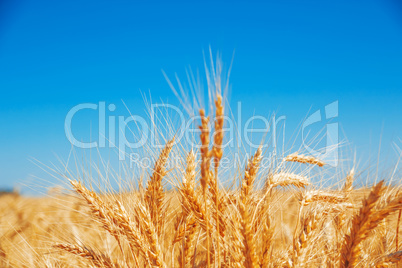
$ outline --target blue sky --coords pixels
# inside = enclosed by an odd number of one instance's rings
[[[223,62],[230,63],[234,54],[231,78],[231,104],[241,100],[246,112],[267,116],[273,112],[286,116],[290,125],[295,127],[310,113],[334,101],[339,101],[339,125],[363,163],[376,152],[380,140],[389,157],[396,157],[392,149],[392,143],[401,145],[402,131],[402,5],[395,0],[339,1],[159,1],[86,1],[2,0],[0,5],[0,188],[11,188],[19,182],[32,180],[31,175],[43,176],[42,172],[28,160],[31,156],[45,163],[57,162],[55,155],[67,157],[70,147],[64,133],[64,119],[70,109],[79,103],[115,103],[118,109],[124,110],[121,100],[128,104],[132,113],[145,114],[141,92],[151,92],[153,99],[173,103],[178,103],[161,73],[162,68],[171,77],[176,72],[185,79],[185,67],[203,70],[203,51],[208,51],[209,46],[223,54]],[[89,127],[82,122],[79,128],[79,133],[88,133]]]

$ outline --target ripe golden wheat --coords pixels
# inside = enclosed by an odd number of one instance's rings
[[[402,260],[402,255],[398,244],[399,230],[396,212],[402,210],[402,197],[397,188],[385,187],[383,180],[370,189],[353,189],[354,169],[346,176],[343,189],[337,190],[316,189],[307,174],[298,174],[289,170],[270,171],[268,175],[259,173],[263,152],[262,147],[256,150],[239,177],[241,182],[230,189],[221,187],[219,177],[220,161],[224,153],[221,147],[223,140],[224,108],[222,96],[217,92],[215,102],[215,114],[212,140],[209,119],[204,110],[200,110],[200,164],[195,151],[186,152],[185,167],[175,176],[179,182],[174,191],[166,191],[163,182],[169,171],[166,167],[170,154],[174,148],[174,139],[168,141],[155,162],[145,189],[124,193],[97,193],[81,181],[70,177],[69,180],[76,195],[59,194],[55,197],[29,198],[13,195],[1,197],[1,220],[0,261],[1,267],[391,267]],[[283,159],[283,165],[290,161],[314,165],[324,169],[324,162],[311,156],[293,153]],[[261,178],[265,186],[261,189],[255,186],[256,178]]]

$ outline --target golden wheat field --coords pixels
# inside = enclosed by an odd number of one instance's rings
[[[215,113],[207,117],[204,110],[199,110],[201,150],[184,152],[181,167],[174,171],[165,167],[175,146],[173,137],[159,152],[150,173],[144,176],[144,182],[136,187],[126,187],[126,191],[94,190],[94,180],[64,175],[65,181],[70,184],[70,189],[49,192],[47,197],[29,198],[14,194],[0,196],[0,259],[1,267],[396,267],[402,258],[402,253],[399,249],[400,224],[402,204],[402,195],[399,188],[387,186],[382,180],[373,186],[359,189],[354,188],[355,171],[351,168],[340,182],[338,188],[320,188],[312,183],[306,170],[326,168],[326,164],[320,159],[294,152],[278,160],[278,167],[261,173],[260,164],[264,152],[259,147],[249,158],[243,170],[239,171],[231,187],[222,187],[219,179],[220,161],[224,153],[220,146],[223,139],[223,121],[221,117],[224,113],[222,98],[218,91],[214,100]],[[175,181],[173,189],[166,189],[166,180]],[[256,187],[256,180],[263,187]]]
[[[0,0],[0,268],[402,268],[402,0],[307,0],[204,1]]]

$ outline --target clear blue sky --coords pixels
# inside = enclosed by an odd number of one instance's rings
[[[390,148],[393,142],[401,144],[402,132],[402,5],[398,0],[334,1],[173,1],[87,1],[1,0],[0,8],[0,188],[14,186],[17,182],[29,180],[31,174],[41,176],[37,167],[27,160],[32,156],[45,163],[57,162],[54,155],[66,157],[70,148],[64,133],[64,119],[68,111],[75,105],[86,102],[96,103],[103,101],[116,104],[118,108],[124,110],[121,100],[129,104],[132,113],[143,113],[141,92],[151,92],[154,99],[177,103],[162,74],[161,69],[171,76],[176,72],[185,79],[184,67],[189,66],[203,70],[203,52],[210,47],[223,53],[223,60],[229,63],[235,50],[231,79],[232,91],[231,102],[242,100],[244,109],[265,115],[275,112],[287,116],[290,124],[297,124],[312,110],[319,109],[334,101],[339,100],[339,122],[348,139],[364,162],[368,156],[369,148],[377,148],[382,133],[383,147]],[[83,131],[88,127],[82,125]]]

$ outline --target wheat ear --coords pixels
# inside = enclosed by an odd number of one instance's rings
[[[196,166],[196,155],[192,149],[187,156],[186,161],[186,169],[178,192],[193,192],[195,188]],[[175,236],[173,243],[177,243],[177,242],[181,241],[186,232],[187,227],[191,219],[195,223],[194,219],[192,219],[189,215],[191,211],[186,205],[186,200],[185,202],[183,195],[180,200],[181,200],[182,214],[181,220],[181,224],[179,224]]]
[[[343,233],[344,232],[342,232],[346,217],[345,211],[343,210],[339,210],[339,214],[338,212],[334,219],[334,220],[336,227],[335,229],[337,238],[337,245],[339,249],[340,247],[341,237]],[[355,174],[354,168],[352,168],[347,175],[345,179],[345,183],[343,187],[342,191],[348,199],[350,199],[350,195],[353,190],[353,185]]]
[[[164,192],[162,181],[163,178],[166,174],[165,166],[174,143],[174,138],[168,142],[162,150],[155,164],[153,169],[153,173],[150,179],[147,183],[147,187],[145,193],[145,200],[148,206],[152,221],[155,227],[157,233],[159,236],[163,228],[163,205],[165,193]]]
[[[310,185],[308,178],[292,173],[285,172],[281,172],[269,177],[267,181],[266,188],[267,191],[279,186],[285,187],[290,186],[294,186],[300,188]]]
[[[245,258],[244,265],[247,268],[252,268],[257,267],[258,264],[256,254],[255,244],[252,229],[252,221],[249,216],[250,195],[253,188],[253,185],[259,169],[261,158],[262,151],[260,146],[256,152],[252,159],[250,159],[245,170],[245,174],[242,183],[241,192],[240,209],[240,213],[242,217],[242,225],[243,247],[243,253]]]
[[[197,229],[197,223],[194,219],[194,216],[189,208],[187,207],[185,197],[182,196],[181,201],[182,207],[182,211],[184,224],[180,225],[180,227],[176,233],[173,243],[182,242],[183,246],[180,252],[179,256],[179,260],[181,267],[187,267],[190,263],[192,256],[191,254],[194,250],[195,236]],[[192,149],[188,155],[186,161],[186,170],[184,175],[182,184],[181,189],[182,192],[190,192],[194,193],[196,172],[196,156]]]
[[[93,250],[86,247],[82,247],[77,245],[63,243],[61,244],[57,244],[53,245],[53,248],[61,249],[65,251],[88,260],[92,262],[96,267],[103,268],[107,267],[108,268],[117,268],[122,267],[116,263],[113,262],[110,258],[105,255],[94,252]]]
[[[193,255],[195,247],[195,242],[197,230],[197,225],[189,225],[189,227],[187,231],[187,225],[186,224],[184,228],[186,233],[188,231],[188,233],[182,236],[182,250],[181,250],[178,258],[180,265],[180,267],[188,267],[191,263],[191,261],[196,257]]]
[[[402,213],[402,209],[400,209],[398,215],[397,223],[396,232],[395,247],[398,252],[399,249],[399,232],[401,217]]]
[[[214,141],[212,150],[214,159],[215,183],[214,195],[216,219],[216,232],[217,254],[217,258],[218,268],[220,267],[220,246],[219,237],[220,233],[219,226],[220,228],[219,205],[219,200],[218,171],[219,164],[221,159],[223,155],[222,145],[223,141],[223,136],[224,112],[222,102],[222,98],[219,94],[215,102],[215,109],[216,107],[215,120]]]
[[[309,203],[318,202],[323,202],[336,204],[346,202],[347,198],[343,195],[324,191],[316,190],[312,190],[302,193],[301,203],[305,206],[311,204]]]
[[[367,228],[371,217],[374,213],[373,209],[381,195],[383,191],[383,181],[381,181],[376,185],[374,186],[369,195],[364,201],[363,199],[363,205],[360,209],[359,213],[354,216],[352,221],[352,225],[349,234],[345,235],[344,242],[343,246],[341,250],[341,254],[340,267],[342,268],[355,267],[357,263],[359,254],[361,250],[361,243],[367,236],[370,229]]]
[[[117,205],[113,206],[109,204],[105,204],[95,193],[89,190],[79,182],[69,180],[76,192],[80,194],[86,201],[90,209],[93,216],[101,223],[102,227],[118,240],[120,235],[126,236],[130,247],[133,253],[137,250],[144,256],[145,260],[149,263],[151,262],[150,249],[148,244],[143,242],[143,238],[141,233],[132,221],[123,206],[117,201]]]
[[[262,245],[262,247],[260,259],[260,266],[263,267],[268,267],[268,265],[270,261],[270,255],[269,257],[272,242],[274,233],[274,229],[271,225],[270,217],[267,215],[264,223],[263,224]]]
[[[402,251],[398,251],[384,256],[378,261],[375,263],[375,267],[378,268],[383,268],[388,267],[392,264],[397,264],[402,261]]]
[[[211,152],[209,150],[210,137],[209,136],[210,132],[209,127],[209,118],[205,116],[205,111],[202,109],[199,111],[201,119],[201,126],[199,126],[201,132],[200,136],[201,142],[201,146],[200,150],[201,154],[201,180],[200,182],[202,187],[204,202],[205,213],[206,219],[206,228],[207,250],[207,267],[210,268],[210,256],[209,225],[209,221],[207,203],[208,203],[207,198],[207,190],[209,181],[211,176],[210,171]]]
[[[307,163],[319,166],[320,167],[324,166],[325,164],[324,162],[312,156],[306,156],[301,154],[295,153],[294,153],[285,157],[283,160],[288,162],[292,162]]]
[[[398,250],[399,252],[399,234],[400,224],[402,213],[402,209],[399,210],[397,221],[396,232],[395,247],[397,252]]]
[[[120,232],[116,226],[113,216],[110,212],[111,212],[110,208],[99,198],[97,194],[89,190],[83,185],[79,182],[70,180],[70,184],[71,183],[75,191],[83,197],[86,201],[91,211],[93,217],[100,222],[103,228],[107,231],[115,238],[118,243],[123,255],[124,255],[121,245],[120,236],[119,238]]]
[[[257,230],[260,224],[262,217],[264,217],[266,213],[265,213],[269,208],[267,200],[268,195],[270,194],[272,189],[279,186],[283,187],[294,186],[299,188],[303,188],[310,185],[308,178],[292,173],[285,172],[281,172],[276,174],[268,176],[265,183],[264,188],[264,195],[261,199],[256,206],[255,215],[254,230]]]
[[[158,239],[158,235],[156,230],[153,224],[150,214],[144,205],[138,202],[136,206],[136,210],[138,215],[140,219],[140,225],[148,240],[149,246],[149,254],[151,257],[153,267],[165,267],[161,250],[160,245]]]
[[[353,185],[355,173],[354,169],[352,168],[346,177],[344,186],[343,191],[348,194],[353,190]]]

